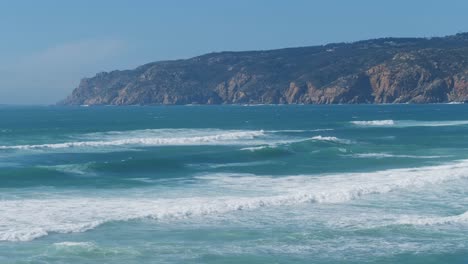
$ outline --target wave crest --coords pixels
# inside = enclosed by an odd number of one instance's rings
[[[391,126],[395,124],[395,121],[393,120],[372,120],[370,121],[351,121],[351,123],[356,125],[363,126]]]
[[[55,149],[68,148],[91,147],[101,147],[122,146],[126,145],[141,146],[177,145],[200,145],[223,144],[246,144],[237,140],[247,140],[262,136],[266,133],[262,130],[256,131],[231,131],[221,132],[217,134],[197,136],[161,137],[147,137],[127,138],[104,141],[80,141],[46,144],[24,145],[0,146],[0,149],[17,149],[21,150],[36,149]]]
[[[468,223],[468,211],[467,211],[462,214],[458,215],[441,217],[404,217],[398,221],[398,224],[408,225],[425,226],[441,225],[460,224],[464,224]]]
[[[162,220],[180,219],[213,215],[220,215],[240,210],[253,210],[264,207],[291,206],[303,203],[342,203],[369,195],[383,194],[402,189],[414,190],[429,184],[438,184],[459,179],[468,178],[468,159],[450,164],[417,168],[399,169],[362,173],[348,173],[317,176],[312,175],[276,177],[249,175],[216,174],[196,177],[197,183],[190,187],[197,191],[187,193],[183,187],[170,191],[179,193],[178,198],[142,198],[141,196],[124,198],[110,197],[64,197],[44,199],[0,200],[0,215],[7,216],[0,218],[0,241],[26,241],[52,233],[84,232],[110,221],[125,221],[146,218]],[[419,221],[419,223],[438,223],[442,224],[465,220],[468,215],[464,214],[460,217]],[[218,190],[210,194],[205,190]],[[194,192],[202,196],[192,196]],[[246,191],[250,194],[257,196],[247,195]]]
[[[404,127],[431,127],[452,126],[457,126],[468,125],[468,120],[454,120],[434,121],[430,121],[408,120],[371,120],[369,121],[350,121],[350,123],[359,126],[381,126]]]
[[[351,155],[352,157],[359,158],[374,158],[378,159],[385,158],[405,158],[424,159],[432,159],[445,157],[447,156],[436,156],[438,155],[431,156],[427,156],[409,155],[399,154],[379,153],[358,153],[360,154],[355,154]]]
[[[318,141],[323,141],[339,143],[346,144],[350,144],[351,142],[350,140],[342,139],[332,136],[323,136],[319,135],[311,138],[311,140]]]

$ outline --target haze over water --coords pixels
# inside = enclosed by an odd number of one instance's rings
[[[0,263],[333,263],[466,263],[468,259],[468,198],[468,105],[431,105],[233,106],[81,107],[0,107],[0,250]]]

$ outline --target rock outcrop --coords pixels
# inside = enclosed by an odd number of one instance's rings
[[[166,61],[150,63],[131,70],[98,73],[95,77],[83,79],[71,95],[60,103],[70,105],[140,105],[163,104],[307,104],[384,103],[431,103],[461,101],[468,101],[468,33],[461,33],[456,35],[437,38],[387,38],[347,43],[330,44],[321,46],[293,48],[265,51],[233,52],[224,52],[208,54],[185,60]]]

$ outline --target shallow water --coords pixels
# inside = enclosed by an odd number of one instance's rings
[[[468,263],[468,106],[464,105],[368,105],[300,106],[169,106],[147,107],[28,107],[0,106],[0,263]]]

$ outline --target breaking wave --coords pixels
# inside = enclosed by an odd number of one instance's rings
[[[79,175],[90,174],[91,172],[89,171],[91,163],[87,163],[85,164],[65,164],[61,165],[43,166],[39,166],[39,168],[42,168],[56,171],[64,173],[75,174]]]
[[[241,150],[246,150],[254,152],[260,150],[271,148],[273,147],[271,146],[263,145],[265,146],[259,146],[249,147],[241,148]]]
[[[207,129],[147,129],[143,130],[119,131],[98,132],[75,136],[76,140],[67,142],[38,144],[6,145],[1,145],[0,150],[29,150],[52,149],[81,148],[115,147],[130,146],[179,146],[202,145],[258,145],[263,144],[273,148],[278,145],[298,142],[306,140],[308,138],[291,138],[275,136],[275,134],[282,133],[294,133],[324,131],[328,131],[333,129],[297,130],[274,130],[270,131],[258,130],[229,130]],[[345,140],[341,140],[334,137],[328,137],[316,136],[311,139],[313,140],[332,141],[345,143]],[[259,148],[254,146],[252,150]],[[248,146],[245,150],[251,149]]]
[[[134,146],[149,146],[172,145],[205,145],[228,144],[249,144],[244,140],[251,140],[266,134],[263,130],[256,131],[219,131],[205,135],[187,135],[169,137],[168,135],[157,137],[132,137],[127,137],[115,139],[103,140],[78,141],[59,143],[22,145],[0,146],[0,149],[18,149],[22,150],[35,149],[54,149],[69,148],[92,147],[102,147],[123,146],[127,145]],[[114,132],[115,133],[120,135],[120,133]]]
[[[409,216],[401,218],[398,222],[398,224],[414,225],[418,226],[420,225],[424,226],[441,225],[460,224],[464,224],[468,223],[468,211],[462,214],[458,215],[451,216],[437,217],[409,217]]]
[[[343,144],[351,144],[352,142],[351,140],[343,139],[338,138],[333,136],[325,136],[317,135],[319,136],[314,136],[310,138],[299,139],[293,140],[277,140],[276,142],[264,145],[261,145],[241,148],[240,150],[255,152],[257,152],[269,150],[277,150],[282,147],[286,146],[290,146],[296,144],[313,141],[320,142],[327,142]]]
[[[148,129],[140,130],[99,132],[70,136],[70,140],[66,142],[60,142],[37,144],[5,145],[0,145],[0,150],[35,150],[58,149],[74,149],[125,147],[164,146],[185,146],[208,145],[248,145],[241,150],[248,150],[255,151],[260,149],[275,148],[279,146],[311,140],[316,141],[325,141],[346,144],[352,143],[351,141],[330,136],[314,136],[310,138],[304,135],[300,136],[285,135],[283,134],[313,132],[334,130],[325,128],[326,129],[300,130],[231,130],[209,129]]]
[[[72,242],[66,241],[64,242],[58,242],[53,244],[54,246],[59,247],[79,247],[88,248],[95,247],[95,244],[91,242]]]
[[[323,136],[319,135],[311,138],[311,140],[318,141],[325,141],[339,143],[346,144],[350,144],[351,142],[350,140],[342,139],[336,137],[330,136]]]
[[[468,120],[464,120],[442,121],[427,121],[405,120],[371,120],[369,121],[350,121],[350,123],[359,126],[368,126],[372,127],[374,126],[378,127],[382,126],[403,127],[430,127],[451,126],[455,126],[468,125]]]
[[[197,182],[190,187],[197,191],[187,192],[183,187],[173,188],[167,191],[174,194],[167,198],[158,197],[154,198],[139,195],[126,197],[104,197],[68,196],[47,198],[12,200],[0,200],[0,241],[27,241],[53,233],[84,232],[111,221],[124,221],[148,218],[162,221],[224,214],[241,210],[253,210],[265,207],[292,206],[303,203],[341,203],[360,198],[364,196],[383,194],[402,189],[417,191],[417,188],[432,184],[438,184],[459,179],[468,178],[468,159],[459,162],[436,166],[402,169],[396,169],[362,173],[346,173],[330,175],[310,175],[279,177],[272,177],[243,174],[216,174],[197,176]],[[466,220],[467,214],[456,217],[427,220],[412,219],[413,222],[425,224],[437,223],[442,224]],[[206,190],[217,190],[214,193]]]
[[[335,129],[329,128],[321,128],[319,129],[313,129],[307,130],[293,129],[275,130],[268,131],[268,132],[275,133],[295,133],[312,132],[317,132],[328,131],[332,131]]]
[[[395,124],[395,121],[393,120],[372,120],[370,121],[351,121],[351,123],[356,125],[363,126],[391,126]]]
[[[392,154],[386,153],[385,153],[358,153],[360,154],[355,154],[351,155],[352,157],[359,158],[374,158],[378,159],[385,158],[405,158],[424,159],[432,159],[445,157],[447,156],[439,156],[435,155],[431,156],[427,156],[421,155],[422,156],[414,155]]]

